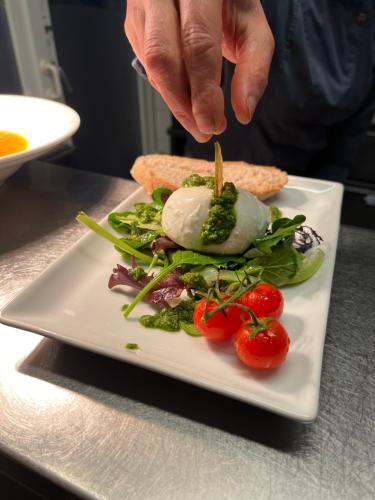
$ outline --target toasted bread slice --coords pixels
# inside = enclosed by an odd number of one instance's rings
[[[163,186],[173,190],[181,186],[183,180],[191,174],[196,173],[202,176],[214,176],[214,163],[208,161],[168,155],[162,155],[154,154],[138,157],[131,170],[131,175],[138,183],[144,187],[145,191],[150,195],[155,188]],[[230,181],[240,188],[246,189],[260,199],[265,199],[271,196],[281,189],[288,181],[287,173],[272,166],[263,166],[251,165],[245,162],[240,161],[228,162],[224,162],[224,181]]]

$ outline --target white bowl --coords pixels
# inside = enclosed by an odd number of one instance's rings
[[[0,130],[10,131],[22,135],[28,142],[27,149],[21,152],[0,157],[0,184],[11,175],[24,163],[36,158],[70,138],[78,130],[80,123],[80,117],[73,109],[63,104],[45,99],[15,95],[0,95]]]

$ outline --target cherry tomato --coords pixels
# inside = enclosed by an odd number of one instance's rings
[[[229,306],[224,308],[225,314],[222,310],[217,312],[213,317],[204,322],[203,317],[207,300],[204,298],[199,301],[196,306],[194,311],[193,318],[194,324],[203,336],[212,341],[223,341],[227,340],[237,332],[241,326],[243,322],[241,318],[241,309],[234,306]],[[215,301],[209,301],[207,305],[207,314],[219,306]]]
[[[256,317],[260,318],[269,317],[280,318],[283,311],[284,303],[283,297],[280,291],[270,284],[263,283],[257,285],[252,289],[245,293],[239,300],[239,302],[248,307],[253,311]]]
[[[267,370],[275,368],[282,363],[285,359],[289,349],[290,340],[286,331],[282,325],[276,320],[270,320],[265,323],[265,328],[257,332],[253,337],[251,334],[251,326],[249,323],[243,324],[242,328],[237,333],[235,341],[235,346],[236,352],[240,360],[249,367],[261,370]]]

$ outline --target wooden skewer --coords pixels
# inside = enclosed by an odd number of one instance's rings
[[[223,161],[220,144],[216,141],[214,145],[215,147],[215,187],[214,194],[215,192],[215,197],[220,197],[222,193],[223,185]]]

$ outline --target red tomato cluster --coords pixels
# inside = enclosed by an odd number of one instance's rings
[[[204,337],[212,341],[225,341],[234,336],[234,347],[239,358],[243,363],[252,368],[264,370],[275,368],[284,361],[289,349],[290,340],[286,331],[278,320],[283,312],[284,302],[283,297],[278,289],[268,284],[259,284],[235,301],[235,303],[245,306],[253,312],[259,323],[256,328],[249,313],[240,307],[229,305],[219,311],[206,321],[203,320],[204,313],[208,314],[219,306],[215,301],[200,300],[196,305],[193,318],[195,325]],[[226,297],[224,302],[230,298]]]

